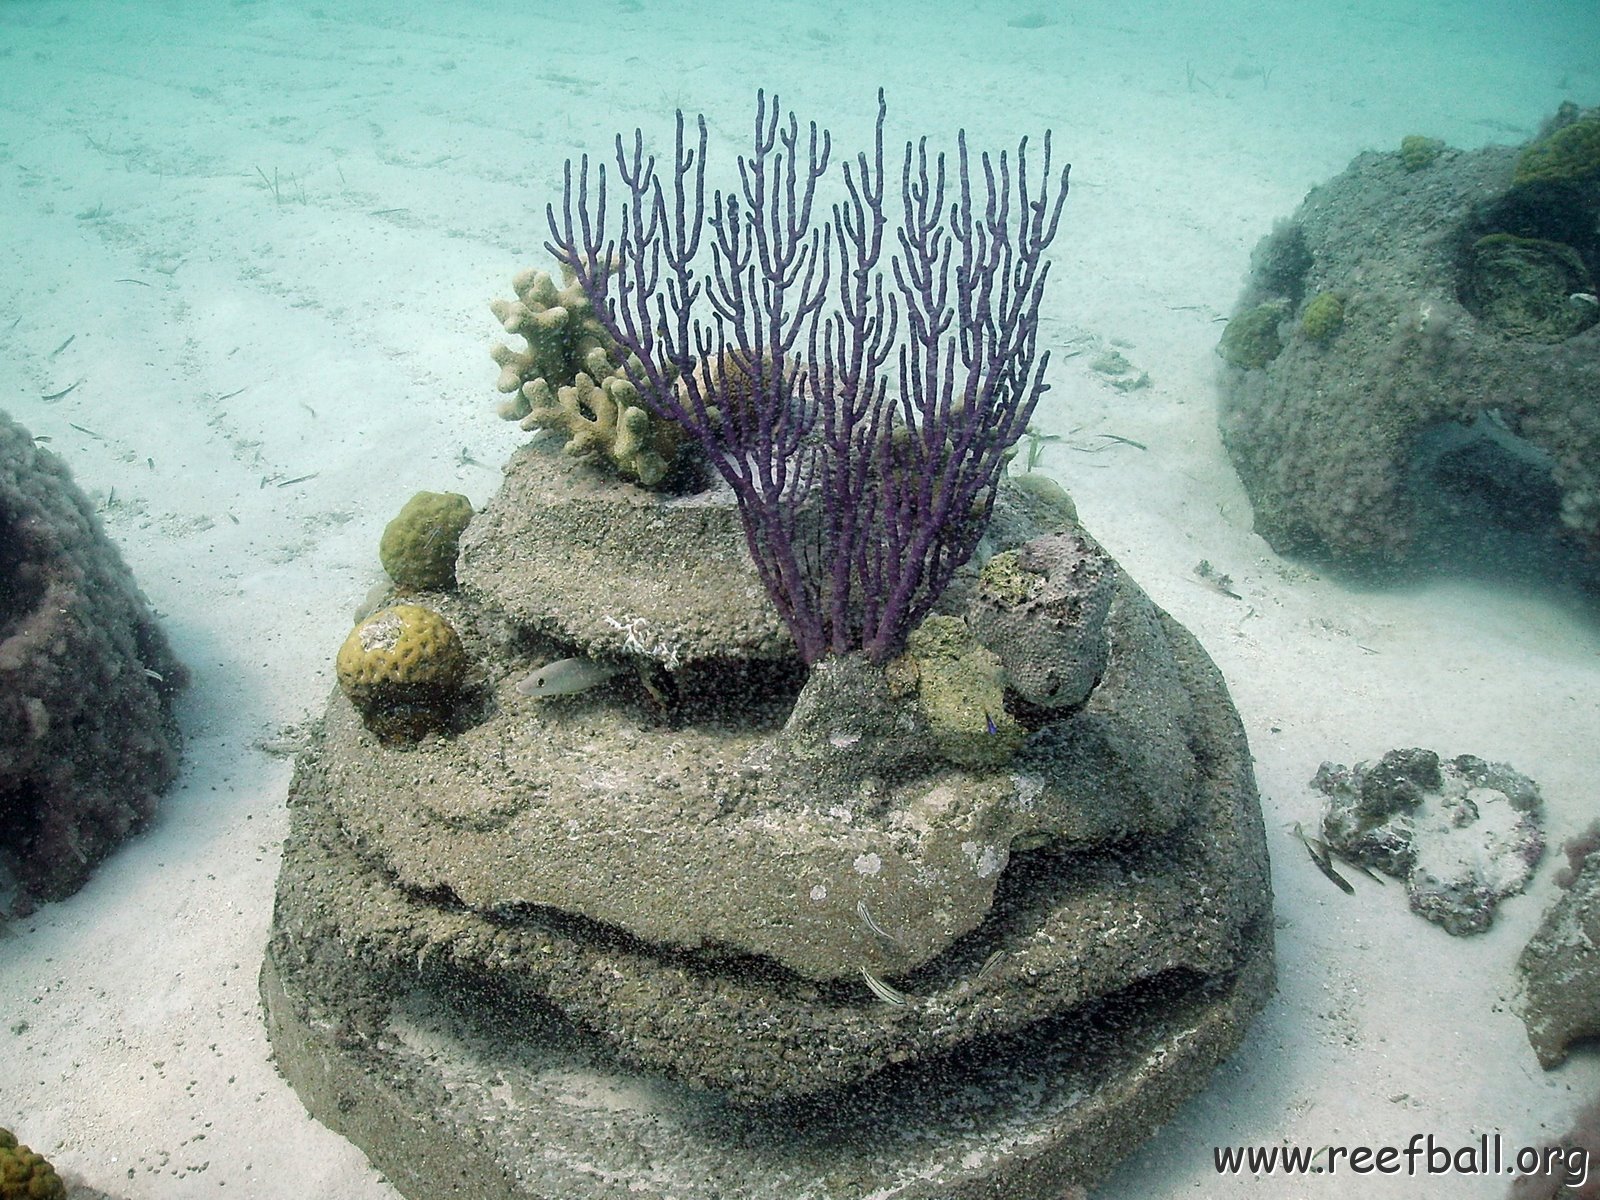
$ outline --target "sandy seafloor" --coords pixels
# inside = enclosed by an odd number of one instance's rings
[[[1592,1049],[1554,1073],[1540,1071],[1514,1011],[1514,960],[1554,891],[1549,863],[1484,937],[1455,939],[1408,912],[1399,886],[1336,892],[1285,831],[1318,811],[1306,782],[1323,759],[1352,762],[1411,744],[1508,761],[1540,782],[1556,842],[1600,812],[1600,619],[1555,591],[1482,577],[1357,590],[1265,546],[1215,431],[1215,344],[1257,238],[1356,153],[1423,132],[1462,146],[1523,140],[1562,99],[1600,103],[1600,9],[1590,0],[1501,4],[1022,4],[548,5],[0,1],[0,404],[68,460],[195,673],[182,707],[187,765],[152,828],[110,858],[80,895],[11,924],[0,937],[0,1120],[78,1179],[121,1197],[393,1197],[361,1153],[311,1120],[271,1066],[256,995],[292,767],[282,748],[321,710],[353,608],[376,580],[380,528],[414,490],[459,490],[483,504],[522,433],[495,418],[488,305],[520,267],[544,264],[542,211],[568,154],[606,151],[613,131],[641,125],[660,143],[679,104],[710,116],[714,178],[746,143],[758,85],[831,126],[841,148],[864,143],[878,85],[888,88],[890,143],[921,133],[998,148],[1049,125],[1074,174],[1044,335],[1060,352],[1036,423],[1055,435],[1042,464],[1073,492],[1086,523],[1158,602],[1196,633],[1225,673],[1257,757],[1276,886],[1280,992],[1240,1052],[1099,1194],[1112,1200],[1174,1196],[1501,1196],[1504,1179],[1218,1180],[1209,1164],[1216,1143],[1401,1144],[1415,1132],[1460,1145],[1497,1130],[1512,1144],[1548,1138],[1600,1087],[1600,1057]],[[1121,394],[1066,350],[1115,343],[1152,384]],[[1232,576],[1239,600],[1211,591],[1191,573],[1201,558]]]

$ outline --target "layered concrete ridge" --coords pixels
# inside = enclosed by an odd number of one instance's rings
[[[1093,1181],[1170,1114],[1238,1040],[1272,988],[1270,889],[1248,750],[1220,677],[1195,641],[1122,577],[1104,616],[1105,667],[1088,699],[1067,712],[1032,711],[1021,747],[1002,767],[950,763],[896,673],[847,657],[803,672],[738,629],[720,643],[710,626],[664,681],[628,675],[562,701],[529,701],[514,686],[538,657],[606,651],[572,634],[572,616],[599,600],[572,594],[531,624],[525,584],[505,583],[517,554],[541,560],[532,574],[559,575],[565,523],[541,511],[542,539],[526,539],[503,506],[462,553],[463,592],[436,598],[482,666],[476,713],[461,734],[402,749],[378,745],[339,696],[295,777],[292,825],[263,985],[278,1061],[316,1116],[353,1138],[410,1195],[601,1197],[622,1181],[645,1196],[1059,1196],[1064,1181]],[[1064,509],[1015,493],[992,529],[999,551],[1045,536],[1079,536]],[[611,522],[613,564],[627,564],[629,537],[674,540],[674,510],[706,529],[705,507],[658,505]],[[672,588],[740,586],[736,574],[658,571],[664,611],[716,611],[704,596],[670,607]],[[512,475],[568,469],[524,454]],[[957,615],[980,585],[969,579],[950,593]],[[524,498],[548,485],[527,480],[502,492]]]

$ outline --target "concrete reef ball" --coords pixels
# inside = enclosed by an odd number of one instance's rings
[[[94,503],[76,486],[63,462],[0,412],[0,873],[11,876],[21,891],[20,903],[68,896],[86,881],[97,862],[154,814],[159,795],[177,775],[180,741],[174,709],[186,676],[125,563],[96,516]]]
[[[715,488],[687,504],[595,470],[546,438],[515,453],[500,487],[462,536],[458,592],[440,600],[474,659],[450,732],[409,747],[382,745],[338,694],[297,766],[262,993],[277,1065],[316,1118],[357,1145],[412,1200],[614,1200],[622,1179],[632,1200],[862,1200],[1057,1200],[1100,1179],[1165,1121],[1237,1044],[1273,989],[1273,924],[1266,842],[1244,734],[1216,666],[1078,526],[1060,489],[1003,479],[987,531],[999,568],[966,567],[896,660],[834,653],[805,671],[759,581],[732,496]],[[528,691],[528,672],[552,657],[601,673],[635,662],[611,687],[567,695]],[[402,622],[379,614],[380,630],[348,647],[369,678],[386,680]]]
[[[336,668],[339,685],[370,731],[386,742],[415,741],[426,735],[448,729],[465,680],[469,659],[453,626],[438,612],[417,605],[402,604],[380,610],[356,625],[337,654]]]
[[[1358,155],[1342,174],[1317,187],[1255,247],[1248,280],[1220,342],[1220,430],[1251,501],[1256,531],[1279,553],[1304,555],[1369,576],[1461,569],[1502,550],[1519,552],[1542,575],[1556,580],[1600,578],[1600,325],[1600,109],[1561,108],[1527,145],[1440,150],[1424,163],[1426,145]]]

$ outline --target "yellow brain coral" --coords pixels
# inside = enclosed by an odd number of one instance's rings
[[[417,605],[396,605],[372,614],[353,629],[338,653],[335,666],[339,684],[370,730],[386,741],[414,740],[429,733],[448,730],[467,675],[467,654],[456,631],[440,613]]]
[[[45,1159],[25,1145],[21,1145],[10,1131],[0,1127],[0,1200],[64,1200],[66,1193],[65,1185]]]
[[[382,565],[397,587],[404,591],[454,588],[455,584],[455,565],[460,537],[473,515],[472,503],[462,494],[417,492],[383,531],[379,549]]]

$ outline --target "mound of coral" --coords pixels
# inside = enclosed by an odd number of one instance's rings
[[[51,1165],[44,1157],[18,1141],[9,1130],[0,1127],[0,1200],[66,1200],[67,1192],[64,1184]]]
[[[406,1195],[589,1198],[628,1193],[648,1197],[1053,1197],[1098,1179],[1172,1113],[1240,1039],[1273,988],[1272,922],[1265,847],[1248,750],[1221,678],[1202,650],[1081,530],[1060,490],[1030,477],[1003,486],[983,550],[891,661],[843,653],[804,668],[751,563],[736,509],[725,491],[664,497],[537,444],[513,458],[500,493],[463,533],[455,591],[430,597],[485,683],[459,721],[413,743],[376,737],[344,691],[336,693],[291,788],[292,822],[262,985],[277,1063],[317,1117],[358,1143]]]
[[[1460,151],[1409,138],[1397,153],[1363,153],[1339,176],[1316,190],[1256,248],[1248,283],[1222,338],[1221,426],[1224,442],[1252,500],[1256,529],[1281,553],[1303,553],[1369,571],[1388,572],[1439,557],[1445,530],[1503,531],[1506,546],[1538,545],[1556,571],[1595,571],[1582,555],[1600,542],[1600,110],[1567,105],[1525,146]]]
[[[59,898],[81,887],[96,862],[153,814],[159,795],[176,775],[180,751],[173,704],[185,677],[127,567],[60,459],[37,444],[27,431],[0,413],[0,862],[28,897]]]

